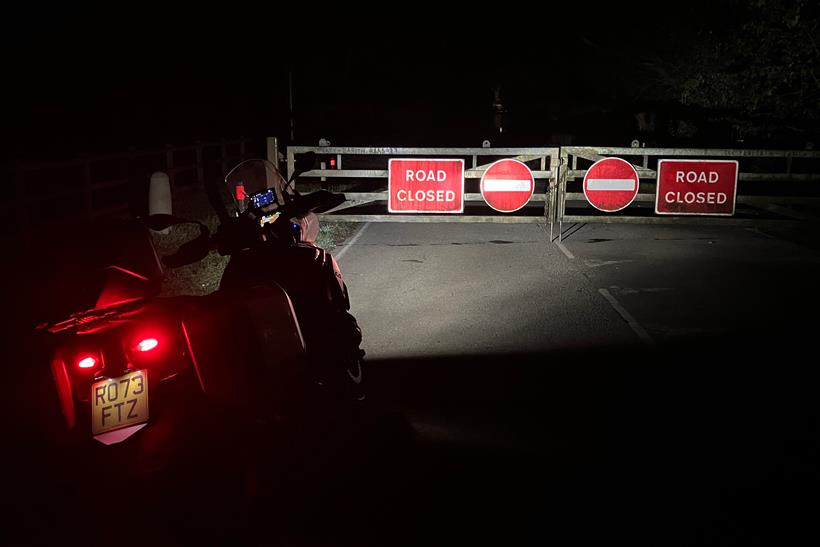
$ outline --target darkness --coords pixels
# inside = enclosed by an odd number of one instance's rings
[[[619,539],[634,545],[729,545],[814,544],[817,482],[818,414],[811,395],[817,372],[796,362],[781,362],[782,349],[765,342],[753,347],[746,337],[698,341],[697,349],[685,342],[650,352],[633,346],[521,355],[422,359],[411,358],[372,363],[375,403],[411,408],[420,402],[458,424],[466,419],[495,429],[507,448],[477,444],[467,436],[463,439],[427,439],[408,447],[397,424],[384,426],[383,435],[366,447],[367,455],[321,490],[299,485],[296,494],[276,488],[274,495],[285,508],[253,516],[252,525],[230,525],[228,513],[209,521],[179,507],[193,507],[194,499],[152,498],[150,504],[128,506],[128,515],[138,521],[148,537],[155,537],[167,518],[182,528],[182,545],[222,544],[277,545],[411,545],[586,544]],[[18,425],[8,433],[15,442],[8,450],[23,462],[11,482],[22,494],[5,500],[4,515],[20,515],[9,530],[24,530],[31,544],[47,544],[70,536],[85,537],[96,532],[105,509],[122,519],[122,507],[99,504],[99,489],[75,499],[70,489],[60,489],[58,478],[80,465]],[[16,409],[35,413],[37,421],[46,422],[57,413],[46,400],[18,402]],[[123,537],[124,544],[137,546],[144,536]],[[315,453],[310,461],[330,459],[327,453]],[[34,382],[43,371],[30,370],[27,376]],[[794,350],[812,351],[810,345],[797,343]],[[171,504],[170,516],[159,510]]]
[[[628,144],[636,132],[634,114],[651,103],[644,60],[670,57],[689,49],[698,30],[723,24],[731,10],[719,2],[694,1],[662,13],[650,2],[578,8],[492,7],[450,12],[421,7],[389,13],[333,8],[289,14],[270,8],[247,12],[158,11],[136,5],[119,12],[50,12],[49,18],[22,15],[5,20],[2,52],[6,83],[3,103],[4,151],[20,158],[70,156],[78,153],[227,137],[276,135],[288,140],[288,72],[292,72],[296,143],[313,144],[322,136],[339,145],[478,145],[486,137],[499,143],[541,145],[568,133],[586,145]],[[498,86],[504,107],[506,136],[493,128],[493,97]]]

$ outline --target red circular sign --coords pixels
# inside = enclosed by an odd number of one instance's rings
[[[519,210],[528,203],[535,190],[534,178],[529,168],[522,162],[511,159],[502,159],[492,164],[484,173],[481,180],[480,187],[482,196],[487,204],[496,211],[507,213]]]
[[[589,203],[595,208],[604,212],[617,212],[627,207],[637,196],[639,189],[639,178],[636,170],[628,161],[618,158],[606,158],[596,162],[588,169],[583,181],[583,191]]]

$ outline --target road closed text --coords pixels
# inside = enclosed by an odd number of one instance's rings
[[[455,202],[456,198],[456,194],[455,191],[449,190],[426,190],[428,191],[420,190],[414,191],[401,189],[396,192],[396,199],[400,202],[408,202],[412,201],[419,202]]]
[[[717,160],[659,160],[656,202],[656,213],[661,214],[710,215],[734,215],[737,180],[737,162]]]
[[[463,213],[464,164],[463,160],[443,159],[390,159],[389,164],[389,199],[388,208],[390,213]]]

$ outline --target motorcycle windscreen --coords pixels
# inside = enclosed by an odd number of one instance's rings
[[[229,215],[236,216],[246,210],[251,204],[252,200],[266,190],[272,190],[271,198],[273,202],[269,204],[282,206],[285,202],[283,195],[286,185],[286,181],[274,164],[266,160],[260,159],[251,159],[242,162],[229,172],[225,179],[226,191],[222,197],[226,204]]]

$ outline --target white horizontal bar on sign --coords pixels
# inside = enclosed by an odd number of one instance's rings
[[[484,191],[522,191],[529,192],[532,188],[532,182],[528,179],[524,180],[508,179],[484,179]]]
[[[483,195],[479,193],[465,193],[464,196],[465,201],[484,201]],[[542,194],[535,194],[530,198],[530,203],[537,202],[546,202],[550,196],[547,194]]]
[[[597,191],[634,191],[636,182],[634,179],[588,179],[587,184],[587,189]]]

